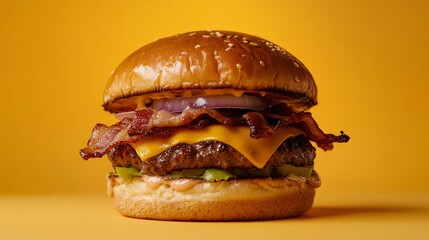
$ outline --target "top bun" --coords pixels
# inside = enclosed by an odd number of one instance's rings
[[[245,93],[258,94],[274,100],[288,103],[294,110],[306,110],[317,103],[317,89],[312,76],[305,66],[296,58],[282,48],[264,39],[254,36],[236,32],[206,30],[186,33],[158,40],[142,47],[126,58],[116,69],[109,80],[104,93],[104,109],[111,112],[131,111],[150,103],[152,99],[207,94],[229,94],[240,95]]]

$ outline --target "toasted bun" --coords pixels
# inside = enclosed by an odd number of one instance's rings
[[[142,105],[150,103],[152,99],[160,98],[206,94],[230,94],[257,93],[275,99],[285,100],[296,109],[305,110],[317,103],[317,89],[311,74],[301,62],[284,49],[266,40],[253,36],[241,33],[224,31],[198,31],[178,35],[158,40],[142,47],[126,58],[116,69],[107,84],[104,95],[104,108],[111,112],[117,112],[133,110]],[[219,90],[207,92],[206,89]]]
[[[108,181],[109,193],[113,199],[116,209],[125,216],[148,219],[192,221],[222,221],[245,220],[262,220],[287,218],[303,214],[311,208],[316,190],[305,182],[300,183],[283,178],[277,179],[268,178],[236,180],[213,182],[200,181],[192,187],[184,191],[178,191],[165,183],[154,189],[148,186],[142,178],[135,178],[129,183],[123,183],[122,179],[110,176]]]

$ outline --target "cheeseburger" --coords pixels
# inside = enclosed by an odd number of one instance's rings
[[[148,219],[200,221],[255,220],[287,218],[302,214],[309,210],[313,203],[316,188],[320,186],[319,176],[313,168],[316,146],[324,150],[332,150],[334,142],[347,142],[350,138],[342,132],[337,135],[323,133],[307,109],[317,104],[317,89],[311,74],[301,62],[280,46],[261,38],[237,32],[207,30],[180,34],[155,41],[140,48],[125,59],[111,75],[104,92],[104,110],[115,114],[119,122],[110,126],[99,124],[95,126],[86,148],[79,151],[82,159],[97,158],[107,155],[114,169],[108,176],[108,192],[117,210],[125,216]]]

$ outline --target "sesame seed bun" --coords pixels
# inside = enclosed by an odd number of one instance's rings
[[[317,89],[312,76],[305,66],[296,58],[282,48],[268,41],[261,38],[241,33],[225,31],[198,31],[181,34],[158,40],[142,47],[126,58],[117,68],[109,80],[105,89],[103,105],[106,111],[114,112],[129,111],[150,103],[152,99],[181,96],[230,94],[257,93],[276,100],[286,102],[296,110],[306,110],[317,103]]]
[[[306,183],[300,183],[283,178],[265,178],[247,179],[213,182],[203,181],[184,191],[177,191],[168,185],[164,184],[154,189],[148,186],[142,178],[134,178],[132,182],[126,184],[118,177],[110,176],[108,182],[109,194],[113,199],[116,209],[122,214],[129,217],[149,219],[192,221],[234,221],[279,219],[297,216],[306,212],[311,208],[315,194],[315,189]]]

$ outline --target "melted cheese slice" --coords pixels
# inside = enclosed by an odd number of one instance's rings
[[[249,127],[244,126],[232,127],[221,125],[211,125],[201,129],[190,130],[188,129],[178,129],[171,137],[165,138],[146,138],[143,140],[132,144],[136,152],[143,161],[157,155],[171,147],[180,143],[192,144],[202,141],[214,140],[222,142],[229,145],[246,157],[253,165],[259,168],[263,168],[263,167],[282,142],[286,140],[287,138],[296,136],[304,133],[300,130],[295,128],[289,127],[280,128],[274,135],[268,138],[254,139],[249,136]]]

